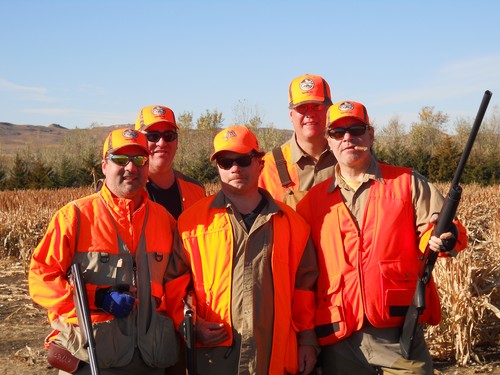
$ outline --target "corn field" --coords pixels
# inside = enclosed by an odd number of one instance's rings
[[[462,199],[458,213],[459,218],[468,229],[469,239],[469,246],[455,258],[438,260],[434,269],[434,276],[437,282],[442,303],[443,319],[440,325],[426,328],[426,337],[433,356],[445,360],[451,360],[463,366],[471,362],[482,362],[476,351],[480,346],[500,347],[500,244],[499,233],[500,213],[499,209],[500,185],[483,187],[478,185],[464,185]],[[0,256],[22,260],[27,272],[31,253],[42,237],[51,218],[58,208],[72,200],[93,193],[91,188],[67,188],[58,190],[40,190],[0,191]],[[211,194],[218,190],[218,184],[206,185],[207,192]],[[448,185],[438,184],[443,193],[447,193]]]

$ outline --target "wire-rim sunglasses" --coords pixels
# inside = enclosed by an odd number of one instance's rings
[[[169,131],[162,132],[158,131],[152,131],[146,132],[144,133],[148,141],[156,143],[157,142],[161,139],[162,137],[165,142],[172,142],[178,138],[178,133],[174,131],[169,130]]]
[[[143,167],[148,161],[148,157],[143,155],[138,155],[134,156],[115,154],[109,154],[105,159],[110,160],[116,164],[120,166],[124,167],[128,165],[130,161],[137,167]]]
[[[365,134],[368,128],[369,130],[370,126],[371,125],[353,125],[353,126],[346,128],[341,127],[331,128],[327,129],[327,136],[333,139],[339,140],[344,138],[345,134],[348,133],[353,136],[361,136]]]
[[[302,115],[306,114],[309,111],[320,111],[325,109],[327,107],[323,104],[319,104],[309,103],[310,104],[305,104],[299,105],[294,108],[295,111]]]

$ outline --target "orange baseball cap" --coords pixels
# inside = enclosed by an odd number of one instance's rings
[[[366,125],[370,125],[370,121],[366,107],[362,104],[358,102],[352,101],[343,101],[334,104],[328,108],[327,115],[327,128],[334,124],[338,120],[345,117],[349,117],[357,119],[364,123]]]
[[[103,158],[105,158],[108,154],[113,153],[122,148],[126,146],[134,145],[139,147],[145,151],[149,155],[150,153],[148,148],[148,144],[146,136],[142,133],[133,129],[126,128],[128,129],[121,129],[115,130],[109,133],[104,143],[103,150]]]
[[[230,151],[242,154],[247,154],[253,151],[257,154],[262,156],[265,153],[260,151],[258,141],[255,135],[245,126],[235,125],[226,128],[217,134],[214,139],[214,151],[210,159],[212,162],[215,158],[216,154],[222,151]]]
[[[331,97],[330,88],[327,82],[322,77],[317,75],[306,74],[292,80],[290,84],[288,94],[289,106],[290,110],[302,104],[313,103],[328,105],[328,106],[332,104]]]
[[[174,112],[169,108],[165,106],[159,105],[153,105],[142,108],[136,120],[135,129],[141,131],[146,131],[148,127],[159,122],[166,122],[172,125],[176,129],[178,129],[175,118]]]

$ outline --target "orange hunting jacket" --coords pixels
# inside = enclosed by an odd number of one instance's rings
[[[206,196],[206,193],[204,187],[200,185],[197,181],[187,176],[176,170],[175,171],[176,181],[178,185],[182,202],[182,210],[184,210],[192,205],[197,201],[202,198]]]
[[[136,277],[131,265],[142,232],[147,211],[149,219],[144,230],[151,283],[151,293],[157,302],[156,310],[166,312],[164,274],[171,252],[173,233],[176,220],[160,205],[148,200],[146,191],[142,192],[144,200],[140,208],[133,212],[131,200],[114,198],[105,184],[101,191],[66,205],[54,215],[41,242],[34,251],[30,265],[29,282],[30,295],[35,302],[48,310],[48,315],[51,322],[61,316],[66,322],[77,324],[76,313],[72,295],[72,287],[68,281],[67,272],[76,258],[84,264],[83,273],[87,283],[87,291],[92,322],[101,322],[114,317],[96,308],[95,303],[95,294],[97,287],[107,287],[119,283],[134,283]],[[118,233],[130,252],[128,256],[118,255]],[[100,281],[87,280],[89,276]]]
[[[233,245],[233,236],[231,222],[226,208],[211,207],[215,194],[199,201],[189,210],[184,212],[179,218],[177,224],[180,237],[191,263],[192,276],[197,302],[197,314],[208,321],[224,323],[230,338],[219,346],[230,346],[232,342],[231,317],[231,300]],[[270,373],[283,373],[284,369],[290,373],[297,373],[297,332],[314,329],[314,292],[295,289],[295,275],[310,233],[310,229],[306,222],[289,207],[280,202],[276,202],[282,210],[272,216],[273,223],[272,260],[275,314],[273,333],[272,354],[270,365]]]
[[[411,174],[409,169],[379,164],[384,182],[372,180],[362,222],[359,228],[352,218],[339,189],[329,190],[332,185],[332,178],[313,187],[299,204],[297,210],[311,224],[312,238],[318,252],[318,261],[320,272],[317,291],[316,331],[320,345],[328,345],[333,344],[361,329],[365,318],[374,326],[380,328],[402,326],[406,309],[411,303],[415,290],[419,268],[422,262],[422,254],[418,246],[411,190]],[[419,320],[434,325],[438,324],[441,318],[440,304],[435,284],[432,279],[427,286],[426,299],[426,309]]]

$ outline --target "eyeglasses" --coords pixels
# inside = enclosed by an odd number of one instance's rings
[[[369,125],[353,125],[353,126],[346,128],[339,127],[327,129],[327,134],[330,138],[338,140],[343,139],[344,135],[345,137],[346,132],[353,136],[361,136],[365,134],[367,129],[371,128],[370,127]]]
[[[167,131],[163,132],[155,131],[151,131],[149,132],[145,132],[145,135],[148,140],[148,141],[156,143],[157,142],[162,138],[163,138],[163,140],[167,142],[171,142],[177,139],[178,137],[178,133],[174,131]]]
[[[138,167],[143,167],[148,161],[148,157],[146,156],[141,155],[131,156],[125,155],[109,154],[106,158],[107,160],[111,160],[112,161],[116,164],[123,167],[127,166],[130,161],[132,161],[135,166]]]
[[[245,155],[235,158],[217,158],[216,161],[218,166],[222,169],[227,170],[231,169],[234,163],[235,163],[240,167],[247,167],[251,164],[253,156],[255,155]]]
[[[310,110],[313,111],[320,111],[324,109],[325,109],[325,105],[321,104],[304,104],[302,105],[297,106],[293,109],[299,113],[303,115],[308,111]]]

